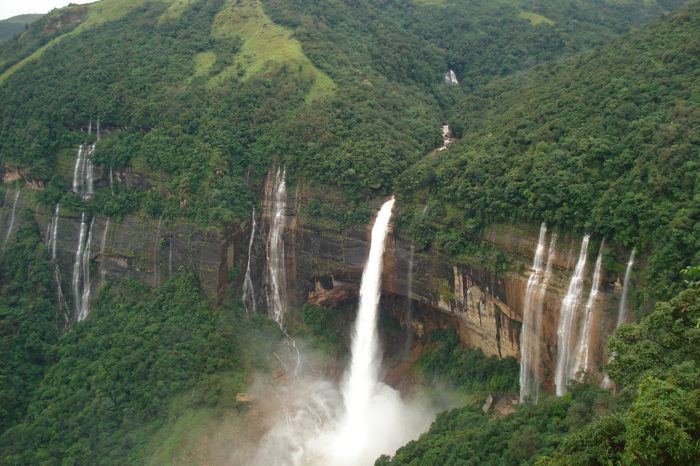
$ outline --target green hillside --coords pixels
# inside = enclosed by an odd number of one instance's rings
[[[698,178],[700,69],[697,33],[700,29],[700,6],[696,3],[593,52],[541,66],[531,71],[493,82],[462,98],[452,110],[449,120],[454,135],[461,139],[448,150],[426,157],[408,170],[396,185],[396,191],[409,198],[416,192],[430,191],[435,206],[433,232],[410,225],[423,242],[433,239],[457,256],[468,249],[466,236],[493,222],[517,220],[535,223],[542,221],[569,231],[592,233],[616,247],[649,251],[647,271],[648,298],[671,295],[681,269],[700,261],[697,248],[699,211]],[[417,197],[417,210],[422,208],[425,197]],[[454,207],[445,218],[445,205]],[[415,214],[414,222],[423,221]]]
[[[30,24],[39,19],[45,15],[39,14],[27,14],[16,16],[0,21],[0,43],[7,41],[23,32],[28,26]]]
[[[456,262],[479,261],[486,273],[511,271],[505,253],[481,242],[487,227],[499,223],[548,224],[551,230],[575,234],[590,233],[612,246],[605,266],[616,273],[633,247],[640,251],[643,294],[632,299],[640,323],[621,327],[610,343],[616,355],[608,370],[621,390],[616,396],[587,385],[574,386],[568,395],[521,406],[513,415],[493,421],[479,409],[484,391],[512,391],[517,384],[515,360],[496,361],[464,350],[453,333],[439,333],[415,364],[421,382],[447,384],[470,394],[471,404],[440,415],[428,434],[377,464],[514,464],[543,461],[565,464],[627,463],[684,465],[698,457],[698,282],[686,269],[700,263],[699,108],[700,3],[683,1],[477,0],[254,0],[106,0],[63,8],[37,19],[20,35],[0,44],[0,173],[24,178],[0,189],[5,198],[21,184],[34,211],[97,214],[119,221],[129,213],[167,223],[229,231],[242,244],[252,207],[260,208],[266,174],[274,167],[285,166],[289,192],[302,183],[317,197],[300,207],[301,220],[331,220],[343,226],[369,222],[371,203],[393,192],[398,198],[394,228],[413,241],[412,254],[438,250]],[[29,208],[17,214],[28,221],[14,236],[4,232],[0,263],[0,464],[139,464],[197,460],[179,455],[191,439],[228,416],[240,421],[255,411],[234,396],[250,387],[256,372],[271,374],[283,334],[261,314],[245,316],[240,297],[242,248],[218,252],[228,261],[220,305],[208,303],[193,271],[182,269],[158,289],[130,277],[107,282],[94,300],[90,317],[60,334],[48,253]],[[92,198],[71,192],[75,147],[94,142],[96,169],[155,181],[147,187],[137,182],[108,185],[104,174]],[[346,318],[305,307],[290,330],[340,352]],[[443,123],[449,123],[455,143],[441,152]],[[445,86],[444,74],[454,69],[461,84]],[[160,251],[166,237],[159,236],[153,248]]]

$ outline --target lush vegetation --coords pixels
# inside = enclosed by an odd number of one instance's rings
[[[681,269],[700,261],[697,247],[700,206],[697,201],[699,79],[698,42],[694,35],[700,24],[700,5],[695,3],[595,52],[541,66],[532,72],[491,83],[460,101],[450,120],[455,135],[462,138],[454,147],[426,158],[407,171],[396,186],[403,200],[430,189],[436,213],[431,217],[434,240],[446,244],[451,236],[474,238],[483,226],[500,221],[546,222],[569,232],[592,233],[619,248],[644,250],[647,257],[646,284],[655,298],[672,294]],[[420,203],[409,222],[425,222],[420,212],[425,197],[414,200]],[[409,226],[425,236],[426,230]]]
[[[699,311],[697,283],[682,283],[677,271],[699,263],[698,143],[700,3],[696,2],[608,44],[620,32],[682,2],[675,0],[644,2],[606,1],[341,0],[334,2],[271,0],[243,5],[232,0],[106,2],[118,9],[100,18],[101,4],[68,7],[37,20],[20,36],[0,46],[0,164],[21,168],[23,177],[41,187],[35,197],[45,205],[119,218],[133,211],[222,227],[248,218],[270,167],[286,165],[288,184],[315,185],[317,197],[299,208],[302,214],[328,220],[341,227],[370,222],[372,200],[395,191],[400,201],[396,221],[421,250],[436,247],[453,258],[502,272],[511,265],[506,255],[481,242],[483,228],[498,222],[548,223],[552,229],[605,237],[612,248],[644,251],[647,296],[667,298],[691,286],[638,324],[622,326],[610,341],[613,357],[607,369],[619,389],[617,396],[575,383],[563,398],[546,397],[498,420],[482,412],[480,394],[517,390],[517,367],[514,360],[499,361],[461,347],[454,332],[436,332],[418,365],[426,381],[444,381],[475,395],[475,403],[440,415],[428,434],[377,464],[607,463],[684,464],[699,458]],[[57,330],[50,264],[32,217],[0,254],[0,463],[139,463],[149,455],[154,433],[167,431],[173,406],[237,409],[230,395],[245,386],[245,376],[265,363],[253,353],[273,354],[267,343],[279,336],[277,327],[261,317],[245,318],[239,306],[228,302],[214,312],[206,305],[194,275],[184,270],[156,291],[130,279],[104,285],[88,319],[61,336]],[[305,305],[290,330],[315,340],[318,348],[332,356],[344,353],[349,314]],[[88,200],[71,193],[72,162],[78,145],[95,142],[96,195]],[[438,127],[447,120],[459,141],[443,152],[430,152],[443,142]],[[443,74],[454,68],[462,84],[445,88]],[[109,170],[118,178],[137,177],[139,183],[108,185]],[[383,312],[384,331],[398,336],[396,324]],[[101,121],[101,139],[85,130]]]
[[[28,25],[44,16],[40,14],[26,14],[24,15],[20,15],[0,21],[0,43],[7,41],[25,31]]]
[[[399,450],[393,458],[381,457],[376,464],[448,465],[477,464],[693,464],[700,455],[700,320],[700,288],[694,287],[683,292],[669,302],[658,303],[653,313],[639,323],[621,326],[611,339],[609,350],[614,359],[607,365],[610,377],[618,385],[618,394],[612,395],[589,385],[572,382],[570,389],[562,398],[547,396],[536,405],[522,404],[515,413],[501,419],[491,419],[475,404],[440,414],[428,432]]]
[[[0,362],[0,433],[22,419],[36,387],[42,379],[47,367],[53,360],[52,346],[57,342],[59,335],[55,318],[55,306],[51,284],[52,277],[46,249],[34,225],[21,228],[5,246],[5,251],[0,257]]]
[[[47,250],[40,242],[34,224],[20,230],[0,259],[2,281],[0,313],[1,347],[0,397],[2,410],[0,437],[0,464],[19,464],[49,462],[105,464],[141,462],[148,453],[147,447],[152,435],[168,421],[170,404],[187,393],[180,409],[205,407],[236,408],[232,395],[246,387],[244,378],[254,368],[266,368],[265,355],[270,353],[280,334],[276,325],[259,316],[244,318],[239,307],[227,307],[211,312],[192,273],[182,272],[155,291],[140,282],[127,279],[118,284],[106,283],[93,305],[89,319],[73,325],[71,331],[59,337],[51,288],[51,268],[46,259]]]
[[[515,358],[509,357],[501,360],[495,356],[488,357],[479,349],[469,349],[462,345],[456,332],[451,329],[436,331],[430,334],[428,341],[428,347],[417,362],[417,366],[422,372],[428,383],[436,381],[443,381],[470,393],[477,393],[492,392],[501,393],[516,392],[518,388],[519,365]]]

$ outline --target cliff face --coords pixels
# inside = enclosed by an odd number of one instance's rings
[[[528,280],[537,243],[538,226],[522,225],[496,225],[484,232],[481,239],[507,255],[509,260],[508,272],[496,273],[483,265],[456,262],[435,250],[415,251],[410,242],[399,232],[392,232],[388,238],[382,288],[382,306],[394,314],[404,327],[410,326],[419,340],[435,328],[453,327],[467,346],[480,348],[488,355],[520,357],[520,345],[523,305]],[[307,302],[327,307],[332,307],[357,299],[362,271],[369,248],[370,226],[343,228],[314,220],[300,214],[303,205],[311,199],[310,189],[298,188],[293,196],[289,196],[284,210],[286,219],[285,244],[289,245],[286,260],[291,304],[297,306]],[[567,291],[581,244],[581,238],[559,233],[553,261],[553,275],[544,295],[540,347],[546,389],[553,390],[550,374],[554,373],[557,348],[557,328],[561,303]],[[593,317],[591,347],[594,372],[603,361],[608,336],[614,329],[620,290],[618,273],[604,273]],[[589,292],[595,254],[591,246],[585,275],[584,304]],[[269,209],[264,209],[262,223],[269,223]],[[578,311],[583,314],[583,302]]]
[[[525,225],[497,225],[484,232],[481,239],[509,256],[509,272],[495,273],[483,265],[455,262],[436,250],[416,251],[401,232],[391,231],[387,244],[382,290],[382,306],[393,314],[420,339],[436,328],[453,327],[467,346],[480,348],[488,355],[519,358],[524,294],[537,242],[537,227]],[[119,221],[95,215],[90,238],[90,277],[94,294],[105,279],[131,276],[157,287],[181,266],[193,270],[212,306],[220,301],[229,286],[239,286],[245,266],[250,231],[193,227],[183,222],[164,221],[140,215],[129,215]],[[330,308],[355,300],[358,296],[362,270],[368,253],[371,225],[344,228],[303,215],[303,207],[316,195],[300,184],[287,195],[284,207],[284,239],[287,288],[291,308],[308,302]],[[546,380],[550,380],[556,358],[558,313],[579,251],[580,239],[562,234],[557,244],[553,276],[544,297],[540,346]],[[593,367],[598,367],[602,360],[607,337],[614,328],[619,297],[619,275],[607,272],[604,276],[593,322]],[[72,278],[80,229],[81,214],[62,212],[58,219],[56,246],[62,288],[70,309]],[[266,248],[272,212],[270,178],[267,183],[258,230],[252,249],[251,274],[255,287],[257,309],[266,309]],[[15,206],[15,221],[9,230],[15,191],[9,188],[0,209],[0,232],[9,238],[25,220],[19,211],[31,205],[28,193],[21,192]],[[53,211],[34,207],[33,218],[48,242]],[[240,267],[239,279],[232,284],[228,283],[228,271],[236,266]],[[590,287],[592,262],[587,267],[585,297]],[[551,389],[551,381],[544,384]]]
[[[86,236],[84,250],[89,249],[90,279],[93,298],[105,279],[118,279],[127,276],[134,277],[154,287],[159,286],[181,267],[191,270],[196,274],[207,299],[213,306],[221,300],[228,284],[228,272],[238,259],[241,231],[230,229],[220,231],[214,228],[199,228],[183,222],[171,222],[132,213],[119,220],[97,215],[92,218],[86,218]],[[56,256],[60,277],[60,284],[69,309],[73,309],[72,283],[81,229],[81,214],[64,210],[58,216],[55,230]],[[28,191],[21,191],[14,205],[15,190],[11,189],[6,192],[0,211],[0,229],[3,241],[16,233],[19,227],[29,221],[21,212],[29,207],[33,212],[32,219],[49,245],[52,237],[51,223],[54,217],[54,211],[35,206]],[[15,208],[15,219],[10,230],[13,204]]]

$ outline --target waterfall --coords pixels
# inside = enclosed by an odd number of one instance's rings
[[[15,194],[11,213],[11,217],[10,221],[5,237],[3,244],[3,251],[12,233],[12,229],[14,224],[16,213],[16,208],[19,198],[20,194],[20,190],[18,188]]]
[[[620,301],[618,309],[618,316],[616,325],[616,329],[627,320],[627,298],[632,269],[634,264],[635,254],[636,250],[633,248],[628,261],[625,273]],[[604,377],[601,385],[603,389],[612,389],[612,383],[607,374]]]
[[[251,277],[251,265],[252,251],[254,242],[256,226],[255,213],[255,208],[253,207],[251,218],[251,232],[249,242],[247,265],[244,279],[242,299],[245,309],[247,313],[255,313],[255,298],[253,285]]]
[[[88,135],[89,137],[92,133],[92,121],[90,120],[89,119]]]
[[[520,374],[519,380],[520,384],[520,403],[528,397],[532,397],[536,403],[539,381],[539,359],[535,353],[539,353],[541,299],[543,295],[540,288],[543,281],[546,240],[546,225],[543,221],[541,225],[536,249],[533,261],[533,270],[527,283],[523,309],[523,317],[520,346],[521,351]]]
[[[108,232],[110,225],[110,218],[108,217],[106,221],[105,228],[102,235],[100,246],[100,284],[104,283],[106,272],[103,266],[105,259],[104,253],[107,239]]]
[[[273,208],[272,206],[273,216],[270,228],[267,250],[268,278],[271,289],[267,297],[268,301],[268,315],[282,327],[287,302],[286,297],[286,278],[284,244],[282,236],[285,224],[284,211],[286,199],[285,171],[278,168],[273,189],[274,195]]]
[[[72,287],[75,311],[75,317],[77,321],[81,321],[85,319],[89,312],[90,286],[89,262],[90,258],[90,244],[92,240],[92,236],[94,221],[93,217],[89,229],[86,225],[85,220],[85,213],[82,213],[78,243],[76,250],[72,280]]]
[[[459,83],[457,79],[456,73],[452,70],[451,69],[447,71],[444,77],[444,82],[446,86],[451,86],[458,85]]]
[[[92,161],[89,157],[94,151],[95,145],[91,144],[85,150],[84,145],[81,144],[78,149],[75,162],[72,184],[72,190],[75,194],[79,194],[84,198],[91,197],[94,193],[94,170]]]
[[[364,269],[361,281],[359,306],[353,335],[351,352],[352,357],[345,384],[342,391],[345,415],[341,423],[341,428],[337,456],[350,465],[357,462],[352,459],[371,441],[367,437],[368,420],[373,417],[371,401],[379,387],[378,380],[380,365],[379,345],[377,331],[377,313],[381,290],[381,279],[385,242],[394,203],[393,197],[385,203],[378,212],[372,231],[369,256]]]
[[[81,179],[80,175],[82,167],[83,159],[83,144],[79,145],[79,146],[74,167],[74,171],[72,183],[72,191],[77,194],[80,192],[81,184]]]
[[[448,145],[452,143],[453,141],[450,136],[450,131],[449,126],[446,124],[442,126],[443,141],[443,145],[438,148],[437,147],[437,151],[441,151],[446,149]]]
[[[55,208],[54,215],[49,224],[47,231],[49,234],[48,247],[51,260],[54,266],[54,278],[56,283],[57,301],[59,308],[64,314],[64,317],[67,321],[65,298],[62,289],[60,267],[57,260],[57,241],[58,225],[60,213],[60,204],[57,203]]]
[[[92,237],[94,229],[94,216],[91,221],[85,246],[83,251],[82,260],[82,288],[83,288],[80,306],[80,312],[77,317],[78,322],[84,320],[87,316],[89,312],[89,303],[91,290],[90,277],[90,260]]]
[[[603,242],[602,241],[596,261],[592,284],[588,299],[585,306],[583,326],[577,346],[577,351],[574,364],[569,377],[572,378],[577,377],[578,374],[587,372],[589,368],[591,330],[592,326],[597,297],[598,297],[600,283],[601,279]]]
[[[582,241],[581,247],[577,263],[569,284],[568,290],[561,306],[557,331],[558,342],[557,353],[557,362],[555,372],[555,380],[556,394],[561,397],[565,392],[571,365],[571,353],[572,333],[574,325],[574,320],[577,308],[583,288],[583,276],[585,268],[587,256],[587,251],[590,235],[585,235]]]
[[[616,325],[616,329],[618,327],[627,320],[628,309],[627,308],[627,299],[632,268],[633,268],[635,256],[635,249],[633,249],[629,258],[625,273],[620,301],[618,311],[618,316]]]
[[[76,318],[80,315],[81,309],[82,294],[80,290],[80,284],[82,264],[82,259],[85,235],[86,234],[85,213],[82,213],[81,220],[78,243],[76,250],[73,271],[72,281],[73,301],[74,299],[75,314]]]

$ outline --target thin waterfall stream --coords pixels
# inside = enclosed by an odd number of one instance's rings
[[[589,368],[590,361],[591,332],[594,319],[600,284],[602,273],[602,254],[605,242],[601,242],[600,249],[596,260],[592,284],[588,299],[585,305],[583,327],[579,337],[578,343],[576,346],[576,354],[574,364],[568,378],[575,378],[580,374],[587,372]]]
[[[621,324],[626,322],[628,313],[627,304],[627,295],[628,295],[631,273],[634,263],[636,250],[633,248],[628,261],[624,277],[620,301],[618,308],[618,315],[616,325],[616,330]],[[601,388],[609,390],[612,388],[613,384],[606,373],[601,384]]]
[[[251,231],[248,248],[248,254],[247,263],[242,293],[242,300],[247,314],[248,313],[255,313],[255,296],[253,284],[251,276],[251,262],[254,242],[256,229],[255,210],[253,206],[251,217]]]
[[[536,402],[539,383],[539,377],[538,373],[539,361],[536,356],[540,342],[540,318],[542,293],[541,292],[541,285],[544,281],[546,238],[547,227],[544,221],[541,225],[536,249],[533,261],[533,269],[527,283],[523,311],[523,323],[521,333],[521,358],[519,383],[520,381],[520,403],[530,397]]]
[[[555,373],[555,384],[557,396],[562,396],[565,392],[571,370],[572,360],[572,337],[574,330],[576,311],[580,303],[580,299],[583,289],[584,280],[583,279],[587,257],[587,252],[590,235],[585,235],[582,241],[581,247],[575,269],[570,281],[567,293],[563,300],[560,311],[559,320],[557,331],[558,342],[557,351],[557,359]]]

